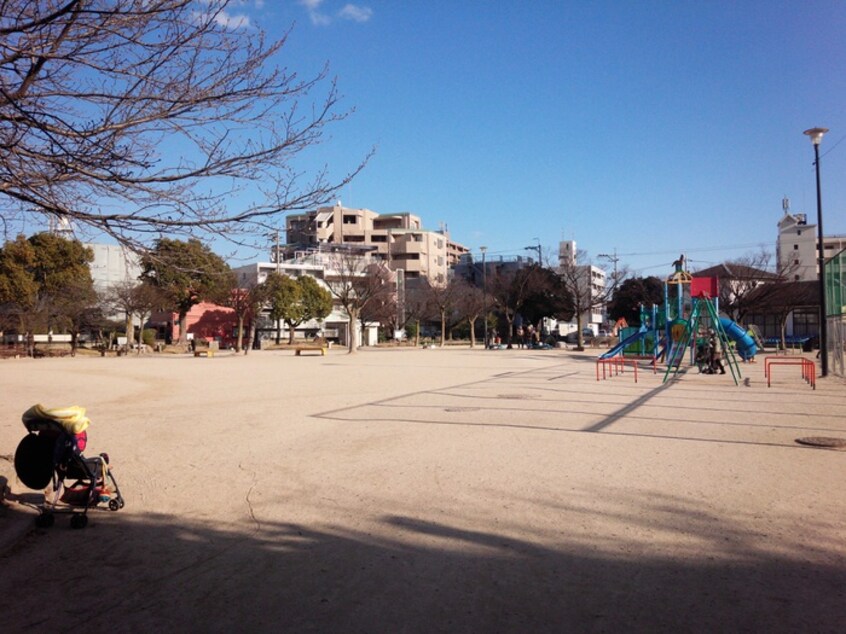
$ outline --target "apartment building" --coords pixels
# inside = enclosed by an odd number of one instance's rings
[[[276,272],[294,278],[305,276],[313,277],[323,287],[329,289],[343,266],[343,259],[350,254],[368,260],[367,249],[345,249],[341,247],[333,250],[299,252],[289,259],[277,262],[258,262],[233,269],[240,286],[245,288],[265,282],[269,273]],[[336,300],[329,316],[320,322],[312,321],[300,324],[295,331],[295,337],[299,339],[309,338],[319,334],[342,345],[347,345],[349,336],[356,337],[357,345],[376,345],[378,337],[378,324],[354,325],[350,336],[349,318]],[[286,340],[289,333],[286,325],[273,323],[265,310],[258,321],[256,334],[259,340],[271,340],[275,338],[278,329]]]
[[[433,284],[446,284],[448,269],[458,263],[461,256],[469,251],[466,247],[450,240],[447,230],[429,231],[424,229],[420,217],[410,213],[380,214],[368,209],[354,209],[343,207],[340,202],[331,207],[325,207],[302,214],[288,216],[286,221],[287,249],[308,249],[319,250],[325,245],[349,244],[375,247],[372,258],[385,262],[391,270],[404,270],[406,279],[425,277]]]
[[[606,273],[602,268],[589,264],[577,264],[577,246],[574,240],[559,242],[559,269],[573,269],[578,272],[577,282],[589,307],[582,313],[581,320],[583,327],[590,328],[596,335],[606,320],[606,305],[603,299],[606,293]],[[559,324],[560,335],[576,329],[576,317],[568,324]]]
[[[792,214],[789,210],[789,202],[786,198],[783,202],[784,215],[778,223],[778,237],[776,247],[778,267],[785,277],[793,281],[809,281],[818,279],[817,225],[808,223],[806,214],[802,213]],[[824,256],[827,261],[846,247],[846,236],[840,235],[824,236]]]

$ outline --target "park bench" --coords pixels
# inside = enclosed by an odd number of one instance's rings
[[[210,358],[214,357],[215,353],[218,349],[218,345],[216,341],[212,342],[201,340],[194,340],[192,348],[194,357],[205,357]]]
[[[300,343],[294,346],[295,356],[300,356],[302,352],[308,352],[312,351],[316,352],[320,352],[321,356],[325,356],[328,349],[328,342],[323,337],[316,337],[313,341]]]

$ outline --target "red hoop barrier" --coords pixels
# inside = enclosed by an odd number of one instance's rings
[[[767,379],[768,387],[771,387],[772,366],[779,365],[796,365],[800,366],[801,376],[815,391],[816,387],[816,367],[814,361],[803,357],[793,359],[777,358],[765,358],[764,373]]]
[[[602,380],[606,379],[606,367],[608,367],[608,378],[615,375],[623,374],[625,370],[626,361],[630,361],[634,370],[634,380],[636,384],[639,381],[637,375],[638,371],[637,361],[632,359],[626,359],[622,357],[616,356],[615,357],[604,359],[597,359],[596,364],[596,380],[599,381],[599,368],[602,367]]]

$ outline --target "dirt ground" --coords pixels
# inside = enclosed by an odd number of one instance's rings
[[[685,372],[666,384],[646,368],[597,382],[595,355],[561,351],[363,350],[354,356],[335,349],[326,357],[271,351],[206,358],[165,356],[1,360],[0,371],[4,408],[0,418],[0,472],[10,490],[0,514],[0,532],[19,531],[0,554],[3,631],[148,632],[152,631],[273,632],[843,632],[846,616],[846,452],[811,448],[795,443],[801,437],[846,437],[846,385],[837,377],[818,381],[816,392],[802,381],[797,367],[780,367],[767,389],[762,363],[742,366],[743,380]],[[34,529],[27,505],[39,496],[17,483],[10,460],[25,431],[19,416],[37,402],[51,407],[81,404],[92,418],[87,455],[108,451],[127,506],[119,512],[91,511],[88,529],[72,530],[65,515],[50,529]]]

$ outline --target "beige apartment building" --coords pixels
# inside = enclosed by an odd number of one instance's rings
[[[446,284],[449,268],[458,262],[462,254],[469,252],[466,247],[451,241],[446,230],[432,231],[423,229],[420,217],[410,213],[380,214],[368,209],[354,209],[343,207],[339,201],[336,205],[301,214],[288,216],[286,226],[288,248],[294,245],[320,250],[321,245],[342,244],[352,244],[374,247],[373,259],[384,261],[391,270],[404,270],[406,278],[426,277],[432,284]]]

